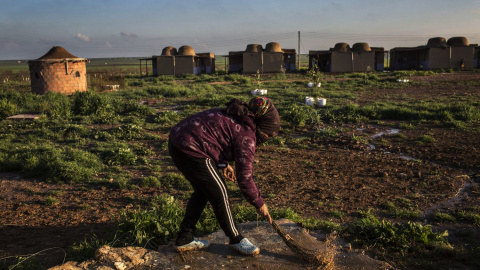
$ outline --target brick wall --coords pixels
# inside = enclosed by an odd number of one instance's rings
[[[87,90],[86,66],[85,61],[73,62],[68,60],[68,69],[65,62],[49,61],[30,61],[29,64],[32,92],[40,94],[43,94],[50,91],[66,94],[72,94],[77,91],[83,92]]]

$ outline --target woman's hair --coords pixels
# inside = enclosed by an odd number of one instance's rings
[[[248,104],[243,101],[239,99],[232,99],[227,103],[226,104],[227,108],[226,109],[227,114],[234,116],[243,117],[253,116],[253,113],[249,110],[248,105]]]

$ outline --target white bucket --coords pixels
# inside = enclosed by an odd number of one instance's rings
[[[326,98],[317,98],[318,106],[326,106],[326,102],[327,102]]]
[[[266,95],[268,91],[265,89],[254,89],[256,90],[252,90],[251,93],[253,95]]]
[[[305,104],[308,105],[314,105],[314,98],[312,97],[305,97]]]

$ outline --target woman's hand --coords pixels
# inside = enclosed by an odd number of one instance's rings
[[[267,207],[265,203],[261,208],[257,209],[256,208],[257,213],[263,217],[267,218],[270,224],[272,224],[273,220],[270,215]]]
[[[236,180],[235,174],[233,169],[229,164],[227,167],[223,169],[223,176],[227,179],[232,182],[235,182]]]

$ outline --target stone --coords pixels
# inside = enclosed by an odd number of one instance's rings
[[[280,237],[267,222],[250,222],[239,224],[239,231],[253,243],[260,247],[261,251],[259,255],[252,257],[239,255],[229,249],[228,239],[222,231],[218,231],[202,238],[211,240],[210,249],[183,253],[182,256],[174,250],[171,244],[158,247],[158,251],[149,250],[139,247],[132,247],[116,248],[104,245],[97,250],[93,259],[79,264],[75,262],[68,262],[50,269],[55,270],[116,270],[171,269],[247,269],[260,267],[264,269],[304,269],[313,267],[306,262],[301,260],[296,253],[289,249]],[[303,248],[314,251],[325,262],[324,269],[359,269],[359,265],[363,269],[396,269],[387,263],[365,255],[363,250],[352,250],[351,245],[335,233],[327,234],[321,232],[309,231],[286,219],[275,221],[288,234]]]

